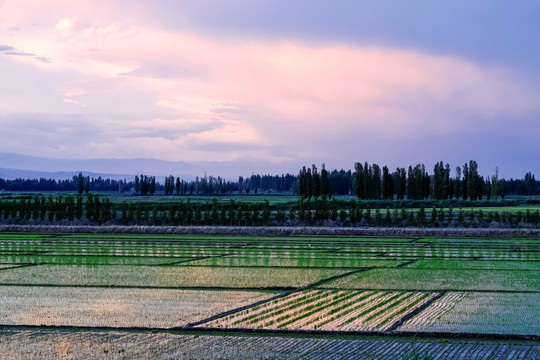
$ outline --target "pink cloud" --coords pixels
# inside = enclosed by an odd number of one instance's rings
[[[103,102],[107,102],[107,93],[126,93],[131,89],[141,89],[157,99],[156,106],[174,112],[178,120],[165,124],[154,122],[152,126],[179,127],[176,139],[144,138],[145,151],[152,151],[158,141],[172,149],[181,145],[184,155],[191,153],[204,158],[204,151],[189,148],[189,144],[253,144],[262,147],[292,146],[292,141],[307,144],[331,136],[337,138],[356,132],[370,131],[386,138],[416,136],[420,134],[452,134],[464,126],[479,130],[502,116],[518,116],[538,108],[536,100],[508,69],[480,66],[458,57],[434,55],[411,50],[382,47],[362,47],[339,43],[315,44],[307,45],[292,41],[260,42],[248,39],[220,39],[189,32],[176,32],[160,30],[146,24],[142,16],[126,20],[118,16],[123,11],[112,4],[64,1],[46,2],[5,1],[0,6],[0,13],[9,14],[5,27],[25,24],[14,41],[16,49],[52,59],[50,63],[31,63],[47,71],[70,71],[74,80],[56,84],[56,88],[67,103],[84,104],[84,95],[104,94]],[[141,138],[114,142],[141,147]],[[160,69],[176,69],[174,76],[167,78]],[[196,124],[219,124],[210,128],[196,128]],[[241,156],[240,152],[231,150],[227,157]],[[29,25],[33,21],[39,21],[38,31]],[[262,150],[257,155],[268,157],[269,153]],[[32,61],[21,56],[17,61]],[[278,162],[283,156],[272,156]],[[134,98],[133,107],[138,107]]]

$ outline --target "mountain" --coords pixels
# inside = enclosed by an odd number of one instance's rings
[[[239,176],[249,176],[253,173],[277,175],[283,173],[269,168],[269,164],[242,161],[236,162],[197,162],[191,163],[179,161],[169,161],[141,158],[131,159],[58,159],[32,156],[10,153],[0,153],[0,178],[38,178],[42,177],[60,179],[70,178],[80,172],[88,176],[95,177],[99,176],[117,179],[129,179],[138,174],[151,175],[156,176],[159,180],[164,177],[170,175],[176,176],[186,180],[193,180],[196,176],[200,177],[206,175],[220,176],[226,179],[237,180]],[[294,174],[298,171],[299,167],[289,164],[287,171]]]
[[[41,178],[61,180],[67,179],[71,179],[79,173],[78,171],[69,171],[53,172],[37,171],[16,169],[4,168],[0,168],[0,178],[10,180],[19,178],[28,179],[37,179]],[[82,171],[81,171],[84,176],[88,176],[92,178],[96,178],[101,177],[105,179],[122,180],[126,179],[131,181],[134,175],[128,174],[112,174]]]

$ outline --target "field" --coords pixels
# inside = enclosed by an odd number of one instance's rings
[[[457,355],[469,359],[538,359],[540,355],[540,238],[507,238],[374,237],[325,235],[278,236],[176,235],[52,233],[0,233],[0,353],[14,359],[21,358],[285,358],[454,359]]]

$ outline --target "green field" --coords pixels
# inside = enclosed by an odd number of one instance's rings
[[[477,238],[322,236],[265,236],[30,233],[0,233],[0,328],[0,335],[16,340],[25,330],[9,330],[9,326],[37,326],[44,335],[52,332],[41,325],[67,326],[84,329],[92,328],[108,333],[138,328],[181,331],[178,336],[190,336],[185,331],[195,331],[207,340],[211,337],[235,342],[235,336],[216,335],[214,331],[225,328],[243,334],[251,330],[254,344],[267,338],[270,350],[278,341],[264,331],[311,331],[330,342],[335,330],[359,344],[362,334],[402,333],[435,337],[425,341],[427,352],[435,354],[445,348],[437,335],[469,337],[480,355],[498,354],[497,345],[474,340],[472,336],[512,336],[519,344],[525,360],[540,352],[540,346],[526,338],[539,339],[540,328],[540,239],[522,238]],[[386,343],[396,347],[396,355],[407,353],[397,338],[388,338]],[[0,341],[0,350],[13,351],[8,343]],[[203,358],[206,352],[192,349]],[[457,340],[451,346],[466,346]],[[55,345],[43,340],[43,347]],[[316,354],[325,354],[320,348]]]

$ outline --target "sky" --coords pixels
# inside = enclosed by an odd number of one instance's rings
[[[424,162],[431,173],[435,161],[449,163],[452,169],[472,159],[479,163],[479,172],[489,177],[498,166],[500,177],[522,177],[528,170],[540,175],[539,119],[540,111],[540,1],[410,1],[228,0],[122,0],[100,1],[0,0],[0,152],[66,159],[119,159],[150,158],[169,161],[200,162],[211,161],[256,164],[254,170],[268,173],[297,172],[300,165],[325,164],[327,169],[352,169],[355,162],[377,163],[393,169]]]

